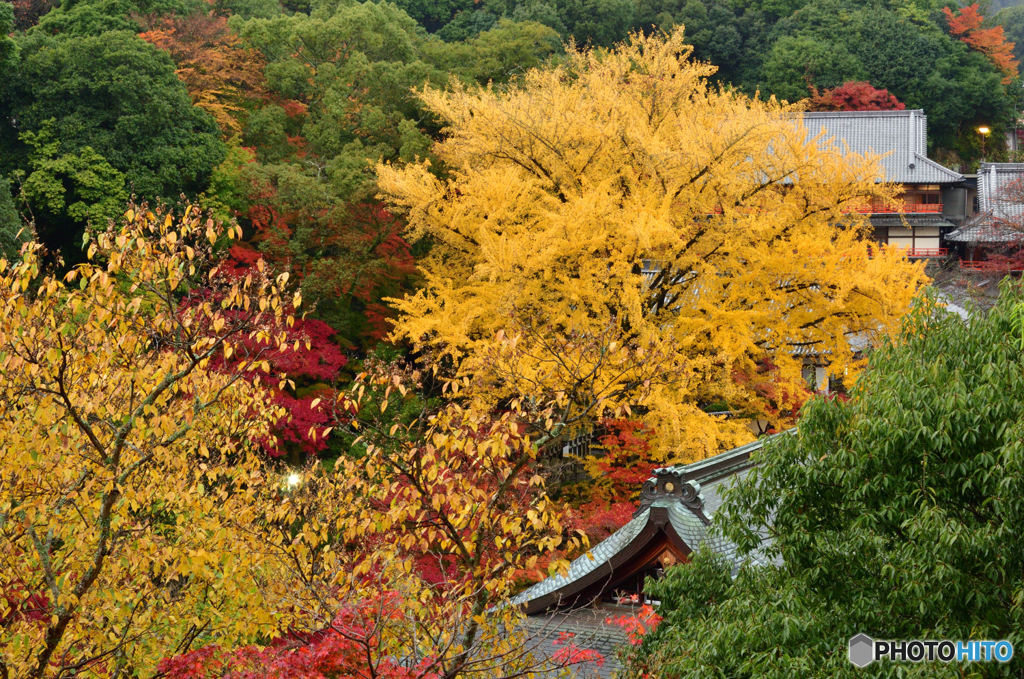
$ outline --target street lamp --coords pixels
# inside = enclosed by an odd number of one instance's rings
[[[981,126],[976,129],[982,137],[982,161],[985,157],[985,145],[986,137],[991,131],[989,127],[985,126]]]

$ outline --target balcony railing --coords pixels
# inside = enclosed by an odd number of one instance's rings
[[[915,258],[938,257],[946,257],[949,251],[945,248],[912,248],[907,250],[907,257]]]
[[[862,214],[942,214],[943,203],[934,203],[932,204],[905,204],[901,206],[889,204],[864,204],[851,206],[843,209],[842,213],[849,213],[854,212]],[[732,209],[736,212],[747,214],[756,214],[760,209],[749,206],[741,206]],[[717,205],[709,215],[723,215],[723,206]]]
[[[854,206],[844,210],[844,212],[856,212],[862,214],[911,214],[909,213],[920,214],[924,213],[931,214],[941,214],[944,205],[940,203],[934,204],[906,204],[902,206],[887,204],[865,204]]]
[[[960,260],[960,269],[966,271],[981,272],[999,274],[1022,274],[1024,271],[1020,268],[1020,264],[1015,262],[982,260],[983,261],[972,261]]]
[[[911,258],[946,257],[949,253],[948,248],[905,248],[904,253],[906,257]],[[868,254],[869,258],[873,258],[877,253],[872,245],[868,245]]]

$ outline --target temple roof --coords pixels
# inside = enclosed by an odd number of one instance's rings
[[[927,118],[922,109],[897,111],[817,112],[802,114],[803,122],[810,138],[821,134],[821,143],[833,138],[837,146],[858,154],[871,153],[885,156],[880,161],[885,170],[884,180],[888,182],[914,184],[933,184],[962,182],[963,176],[927,158],[926,126]]]
[[[1024,239],[1024,164],[1014,163],[981,163],[978,175],[978,188],[979,214],[955,231],[947,234],[946,240],[969,243],[1015,243]]]
[[[527,614],[533,614],[555,607],[572,607],[588,605],[625,576],[636,572],[637,560],[650,559],[660,543],[685,558],[694,551],[705,549],[721,554],[734,564],[734,574],[743,562],[766,563],[759,555],[740,556],[732,542],[708,528],[722,503],[721,491],[747,474],[754,465],[750,458],[771,436],[752,443],[691,464],[656,469],[654,475],[645,482],[641,492],[640,506],[630,521],[612,535],[572,562],[565,573],[547,578],[524,591],[512,600],[512,604],[524,606]]]

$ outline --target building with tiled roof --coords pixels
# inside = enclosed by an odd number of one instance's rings
[[[768,437],[692,464],[661,468],[643,484],[639,506],[630,522],[570,564],[567,572],[545,579],[519,594],[512,601],[530,615],[556,609],[581,608],[604,602],[613,602],[635,595],[642,597],[643,581],[648,576],[656,577],[668,566],[689,561],[691,554],[700,549],[709,549],[731,560],[737,570],[743,561],[761,562],[758,556],[739,557],[733,543],[709,529],[722,502],[722,491],[737,480],[744,478],[755,465],[749,456],[762,447]]]
[[[858,206],[858,211],[869,216],[876,241],[908,248],[908,257],[933,257],[947,255],[942,240],[943,236],[957,227],[969,214],[972,206],[964,176],[927,158],[927,118],[922,110],[895,111],[815,112],[801,115],[809,137],[818,139],[820,144],[833,143],[844,151],[860,154],[871,153],[883,156],[880,161],[885,172],[884,181],[902,184],[902,207],[880,204]]]
[[[1024,234],[1024,163],[981,163],[977,178],[979,211],[977,215],[946,237],[948,241],[963,244],[966,261],[980,261],[981,251],[988,247],[1003,247],[1007,245],[1020,243]]]
[[[810,138],[820,136],[823,141],[830,139],[842,142],[851,152],[859,154],[872,153],[886,156],[880,160],[886,174],[885,181],[909,185],[961,183],[963,176],[927,158],[927,118],[922,109],[893,111],[845,111],[804,113],[802,117]]]
[[[733,563],[734,574],[744,562],[766,564],[764,557],[757,555],[740,556],[732,542],[711,530],[715,515],[722,506],[724,490],[747,475],[756,464],[750,457],[772,436],[694,463],[657,469],[642,487],[639,505],[630,522],[572,562],[565,573],[547,578],[520,593],[512,602],[524,608],[536,654],[554,654],[559,638],[565,633],[573,634],[577,647],[598,651],[604,659],[600,666],[589,663],[574,669],[575,676],[610,677],[619,667],[614,652],[627,641],[622,631],[607,621],[616,617],[636,615],[638,607],[650,600],[643,593],[645,577],[660,578],[668,566],[687,563],[696,550],[709,550],[723,555]],[[777,436],[795,433],[794,429]]]

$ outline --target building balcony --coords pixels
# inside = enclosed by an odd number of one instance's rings
[[[920,258],[943,257],[948,256],[948,250],[945,248],[908,248],[906,255],[909,258]]]
[[[905,204],[901,206],[895,205],[873,204],[868,204],[853,206],[842,211],[846,212],[856,212],[862,214],[942,214],[943,203],[932,203],[930,204]]]
[[[1024,273],[1019,263],[1004,261],[976,260],[972,261],[964,260],[960,260],[960,270],[966,272],[973,272],[1004,275],[1009,274],[1020,274]]]
[[[933,258],[946,257],[950,254],[947,248],[908,248],[903,248],[904,256],[908,258]],[[868,250],[869,258],[873,258],[876,253],[875,249],[869,245]],[[971,264],[969,261],[967,264]],[[961,268],[967,268],[962,266]]]

